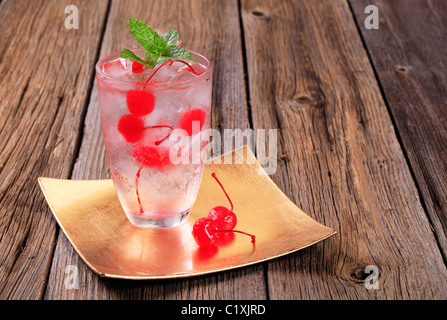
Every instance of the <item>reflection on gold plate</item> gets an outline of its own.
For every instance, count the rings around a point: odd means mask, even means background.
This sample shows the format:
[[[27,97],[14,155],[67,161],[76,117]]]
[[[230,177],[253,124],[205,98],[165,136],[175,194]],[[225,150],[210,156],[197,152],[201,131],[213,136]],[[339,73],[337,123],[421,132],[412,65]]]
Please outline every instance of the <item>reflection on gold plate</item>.
[[[123,212],[115,192],[112,180],[92,180],[92,181],[39,178],[39,183],[55,218],[68,239],[81,257],[92,270],[101,276],[128,279],[158,279],[188,277],[246,266],[277,257],[302,249],[334,235],[337,232],[315,221],[298,208],[274,183],[264,171],[249,148],[243,147],[231,153],[232,164],[217,164],[215,160],[206,164],[202,182],[197,200],[186,223],[181,226],[166,230],[141,230],[132,226]],[[251,238],[241,234],[233,234],[228,243],[221,243],[215,250],[205,250],[198,247],[191,234],[192,226],[198,218],[206,216],[210,209],[219,205],[228,206],[227,200],[221,189],[210,175],[215,172],[231,197],[238,220],[237,229],[256,235],[256,244],[252,245]]]

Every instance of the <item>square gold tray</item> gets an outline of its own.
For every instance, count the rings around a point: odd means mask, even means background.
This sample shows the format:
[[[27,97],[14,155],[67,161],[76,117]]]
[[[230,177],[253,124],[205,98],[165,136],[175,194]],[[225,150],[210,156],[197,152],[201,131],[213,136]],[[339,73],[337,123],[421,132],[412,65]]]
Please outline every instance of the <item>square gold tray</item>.
[[[116,195],[112,180],[65,180],[40,177],[38,181],[53,214],[63,232],[85,263],[96,273],[104,277],[128,279],[159,279],[189,277],[241,267],[272,259],[305,248],[334,235],[336,231],[317,222],[303,212],[280,190],[264,171],[249,148],[245,146],[232,152],[232,164],[217,164],[210,162],[205,165],[202,182],[196,202],[186,223],[178,227],[166,230],[143,230],[133,227],[127,219]],[[256,235],[255,246],[249,237],[235,233],[229,242],[220,244],[216,249],[206,250],[198,247],[191,234],[192,226],[198,218],[206,216],[210,209],[219,205],[228,207],[228,201],[220,188],[211,176],[214,171],[234,202],[234,210],[238,218],[236,229]]]

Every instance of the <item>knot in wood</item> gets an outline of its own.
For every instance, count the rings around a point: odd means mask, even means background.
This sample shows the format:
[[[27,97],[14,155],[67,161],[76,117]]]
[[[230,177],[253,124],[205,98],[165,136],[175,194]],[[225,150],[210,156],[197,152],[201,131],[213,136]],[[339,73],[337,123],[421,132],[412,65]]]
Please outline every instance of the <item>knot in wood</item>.
[[[397,65],[396,68],[397,71],[403,73],[404,73],[408,72],[411,68],[412,67],[400,65]]]
[[[297,98],[297,101],[300,103],[304,104],[308,104],[312,102],[312,99],[309,97],[305,96],[301,96]]]
[[[306,95],[297,96],[296,101],[300,106],[306,106],[319,109],[320,108],[324,108],[326,104],[324,97],[319,94],[315,93],[316,94]]]
[[[265,16],[265,13],[260,11],[255,11],[257,10],[253,11],[252,10],[252,14],[256,16],[261,16],[259,17]]]
[[[365,267],[364,267],[359,266],[352,269],[350,275],[353,281],[354,280],[356,282],[364,282],[367,276],[364,271],[365,269]]]
[[[253,17],[259,19],[268,19],[270,15],[267,13],[263,11],[259,10],[255,10],[251,11],[252,18]]]

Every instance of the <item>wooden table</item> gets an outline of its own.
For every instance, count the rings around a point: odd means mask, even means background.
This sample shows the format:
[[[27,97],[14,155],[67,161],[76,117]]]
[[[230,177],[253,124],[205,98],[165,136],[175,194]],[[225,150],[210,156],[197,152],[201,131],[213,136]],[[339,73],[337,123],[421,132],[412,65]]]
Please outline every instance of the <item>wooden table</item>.
[[[447,0],[298,0],[290,1],[268,0],[213,1],[139,0],[1,0],[0,5],[0,102],[0,298],[5,300],[46,299],[201,299],[205,300],[224,299],[280,300],[315,299],[447,299],[447,293],[447,17]],[[110,177],[102,140],[94,66],[101,56],[136,44],[127,27],[128,18],[138,18],[161,32],[178,27],[185,47],[207,55],[215,64],[212,119],[212,128],[278,129],[278,170],[271,177],[287,196],[314,219],[338,231],[338,235],[308,248],[270,261],[239,269],[191,278],[153,281],[128,281],[99,277],[86,266],[58,227],[37,183],[38,176],[66,179],[101,179]],[[73,4],[79,9],[79,29],[67,29],[65,8]],[[68,265],[79,269],[79,289],[68,289],[64,284]],[[364,12],[369,4],[375,5],[379,13],[379,29],[367,29],[364,22],[372,12]]]

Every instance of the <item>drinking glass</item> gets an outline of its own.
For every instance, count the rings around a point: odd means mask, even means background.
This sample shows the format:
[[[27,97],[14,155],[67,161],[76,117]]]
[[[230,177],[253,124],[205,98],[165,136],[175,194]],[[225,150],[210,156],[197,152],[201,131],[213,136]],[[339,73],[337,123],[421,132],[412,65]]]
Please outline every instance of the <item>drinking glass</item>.
[[[202,55],[193,52],[194,61],[171,60],[151,69],[129,60],[120,58],[118,51],[101,59],[96,66],[96,72],[103,136],[111,174],[117,195],[124,211],[130,222],[137,227],[147,229],[169,228],[177,226],[186,220],[197,196],[201,181],[206,153],[210,123],[212,84],[212,66],[209,60]],[[132,49],[136,55],[144,57],[144,49]]]

